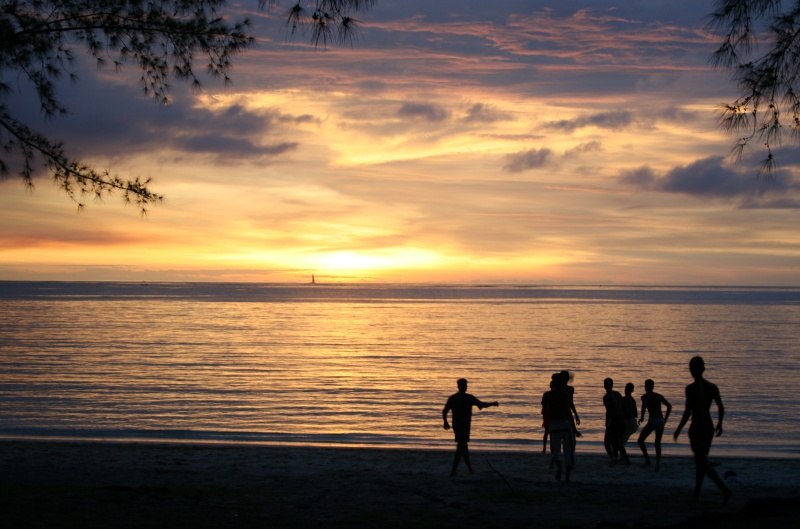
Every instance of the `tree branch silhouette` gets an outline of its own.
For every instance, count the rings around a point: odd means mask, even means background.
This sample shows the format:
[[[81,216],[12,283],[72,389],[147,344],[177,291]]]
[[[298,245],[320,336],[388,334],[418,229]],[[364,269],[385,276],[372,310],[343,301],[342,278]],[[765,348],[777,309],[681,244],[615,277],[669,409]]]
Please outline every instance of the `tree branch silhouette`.
[[[251,22],[246,18],[232,21],[220,13],[228,0],[0,0],[0,169],[0,177],[7,177],[13,172],[18,174],[27,188],[33,189],[37,168],[47,168],[56,183],[81,210],[85,208],[82,198],[89,196],[100,198],[120,192],[124,202],[134,204],[144,216],[150,206],[163,202],[163,197],[151,190],[151,178],[126,179],[93,168],[68,155],[63,144],[28,126],[13,115],[10,100],[23,91],[23,85],[33,87],[45,118],[52,118],[69,113],[57,94],[57,82],[66,76],[75,83],[77,76],[70,70],[78,53],[88,53],[100,68],[112,64],[116,71],[131,63],[140,71],[139,83],[144,95],[163,105],[169,105],[170,80],[186,81],[196,88],[203,87],[194,66],[202,62],[205,74],[226,84],[231,82],[230,73],[235,55],[255,46],[256,41],[250,32]],[[286,15],[293,31],[310,30],[314,46],[337,42],[350,44],[358,33],[358,23],[347,13],[371,8],[377,0],[315,0],[306,8],[304,0],[298,0]],[[273,8],[277,0],[258,0],[259,8]],[[311,13],[307,19],[300,13]]]
[[[800,38],[800,3],[792,2],[790,8],[784,10],[780,0],[717,0],[715,11],[710,15],[709,30],[722,38],[721,43],[711,57],[713,67],[729,70],[739,96],[732,102],[720,107],[719,124],[727,133],[739,135],[731,150],[731,157],[736,161],[740,160],[744,150],[754,141],[761,142],[765,150],[765,156],[759,165],[758,178],[773,178],[777,167],[773,149],[781,145],[787,128],[794,142],[800,140]],[[766,50],[758,56],[759,44]]]

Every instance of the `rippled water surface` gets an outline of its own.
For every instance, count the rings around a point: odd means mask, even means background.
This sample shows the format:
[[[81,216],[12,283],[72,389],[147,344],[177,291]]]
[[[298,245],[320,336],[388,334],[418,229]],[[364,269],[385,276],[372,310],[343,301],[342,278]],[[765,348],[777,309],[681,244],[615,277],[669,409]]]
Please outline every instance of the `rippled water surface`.
[[[648,377],[676,408],[667,430],[671,433],[683,408],[689,358],[700,353],[707,361],[707,378],[719,385],[727,410],[725,435],[716,441],[714,451],[800,457],[800,398],[795,390],[800,364],[800,290],[788,289],[459,287],[423,285],[301,286],[240,284],[0,283],[0,436],[13,437],[143,438],[199,441],[332,443],[452,448],[452,434],[441,429],[441,408],[461,376],[470,379],[470,392],[485,400],[499,400],[502,406],[475,413],[473,445],[498,449],[538,450],[541,445],[540,399],[553,371],[567,368],[575,373],[576,404],[582,420],[582,450],[599,451],[603,428],[602,379],[613,377],[620,392],[627,381],[635,383],[637,400]],[[668,453],[688,453],[686,437],[679,446],[667,445]]]

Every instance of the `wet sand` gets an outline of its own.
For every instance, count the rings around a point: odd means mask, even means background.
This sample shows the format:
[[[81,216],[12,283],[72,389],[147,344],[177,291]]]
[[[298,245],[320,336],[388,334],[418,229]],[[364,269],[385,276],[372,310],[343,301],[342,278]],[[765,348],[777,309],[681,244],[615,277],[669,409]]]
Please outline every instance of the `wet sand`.
[[[699,501],[690,501],[694,477],[693,460],[685,457],[664,457],[660,473],[640,466],[641,457],[633,457],[633,466],[609,466],[606,456],[579,454],[571,485],[557,482],[545,456],[538,452],[510,452],[472,451],[475,474],[468,476],[462,463],[460,476],[450,477],[451,451],[273,446],[88,442],[0,441],[0,526],[10,528],[330,528],[377,527],[382,528],[586,528],[607,527],[800,528],[800,459],[714,458],[719,474],[734,470],[738,479],[728,481],[735,495],[726,506],[718,489],[707,479]]]

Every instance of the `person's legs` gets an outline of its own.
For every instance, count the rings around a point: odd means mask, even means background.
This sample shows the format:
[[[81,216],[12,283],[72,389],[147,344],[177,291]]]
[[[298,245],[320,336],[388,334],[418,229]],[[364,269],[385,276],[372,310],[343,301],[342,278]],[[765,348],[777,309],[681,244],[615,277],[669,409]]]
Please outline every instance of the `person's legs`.
[[[703,481],[703,475],[708,475],[710,479],[714,482],[723,494],[724,500],[726,504],[732,495],[732,491],[726,486],[724,482],[719,476],[708,460],[708,456],[713,438],[714,432],[710,431],[707,438],[700,448],[702,451],[702,476],[698,475],[696,479],[696,487],[694,497],[697,498]],[[698,463],[698,473],[701,473],[700,461],[696,458],[696,463]]]
[[[547,449],[547,445],[549,434],[549,425],[545,425],[544,429],[543,442],[543,448],[542,453],[546,453]]]
[[[646,440],[647,438],[653,430],[653,427],[648,423],[642,430],[639,437],[637,442],[645,458],[644,466],[648,466],[651,464],[649,456],[646,445]]]
[[[555,463],[557,470],[555,476],[557,480],[561,481],[562,470],[561,451],[564,438],[564,433],[560,431],[552,432],[551,430],[550,435],[551,443],[550,441],[552,459]]]
[[[619,418],[618,425],[612,443],[615,452],[618,456],[619,461],[627,465],[630,465],[630,461],[627,454],[625,447],[624,422]]]
[[[696,472],[695,487],[693,495],[693,499],[698,499],[699,497],[702,486],[706,472],[706,469],[708,465],[707,456],[703,454],[695,454],[694,458],[695,460]]]
[[[624,446],[625,438],[625,426],[623,418],[621,416],[612,418],[608,429],[609,431],[610,442],[614,456],[614,460],[622,462],[626,464],[631,464]]]
[[[459,444],[463,445],[461,449],[462,451],[462,456],[470,474],[474,473],[471,465],[468,446],[468,442],[465,441]]]
[[[549,422],[545,424],[545,428],[543,440],[543,448],[542,453],[545,454],[547,453],[547,446],[548,440],[550,436],[550,431]],[[551,456],[548,469],[552,469],[554,466],[554,462]]]
[[[705,475],[708,474],[718,485],[727,489],[711,467],[708,461],[708,457],[714,434],[713,426],[702,425],[697,427],[693,424],[689,430],[690,444],[694,455],[696,470],[695,489],[692,498],[698,500]]]
[[[700,492],[706,473],[710,478],[719,488],[723,495],[725,505],[733,494],[731,490],[725,484],[708,461],[708,456],[703,454],[695,454],[696,474],[696,478],[695,489],[692,498],[699,499]]]
[[[563,436],[566,469],[566,482],[570,483],[571,472],[575,462],[575,438],[571,431]]]
[[[574,467],[575,456],[577,443],[577,439],[573,432],[570,433],[571,438],[572,456],[573,461],[573,465]]]
[[[659,429],[655,430],[655,447],[656,459],[655,470],[657,473],[660,469],[660,462],[662,450],[662,446],[661,443],[664,431],[664,428]]]
[[[463,458],[466,465],[471,475],[473,472],[470,461],[467,441],[457,441],[457,446],[452,468],[451,472],[451,476],[455,476],[457,473],[457,468],[462,458]]]
[[[729,489],[710,464],[706,457],[706,472],[710,478],[718,487],[723,494],[724,502],[726,504],[732,495],[732,491]]]
[[[619,454],[620,461],[621,461],[627,465],[631,464],[625,448],[623,439],[621,437],[617,442],[617,450]]]
[[[455,476],[457,472],[457,468],[460,462],[462,455],[462,443],[458,442],[455,454],[451,472],[451,476]]]
[[[607,426],[604,437],[604,447],[613,465],[616,460],[616,455],[611,441],[612,435]]]

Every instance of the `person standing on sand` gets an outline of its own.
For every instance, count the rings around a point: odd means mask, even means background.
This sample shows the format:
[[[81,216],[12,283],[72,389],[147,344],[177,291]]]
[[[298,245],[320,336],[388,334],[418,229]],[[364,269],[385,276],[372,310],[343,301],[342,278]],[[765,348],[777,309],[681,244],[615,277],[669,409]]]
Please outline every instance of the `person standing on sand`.
[[[641,397],[642,402],[641,415],[639,421],[639,425],[643,422],[646,409],[648,413],[648,422],[643,428],[638,439],[638,444],[645,458],[645,462],[643,466],[650,466],[651,462],[648,453],[645,442],[650,433],[655,432],[655,443],[656,463],[654,469],[657,473],[660,469],[661,449],[661,442],[666,422],[670,415],[672,409],[672,405],[661,394],[654,392],[654,381],[648,378],[645,382],[645,393]],[[662,403],[666,408],[666,414],[662,416]]]
[[[552,390],[543,395],[543,409],[550,422],[550,443],[552,458],[557,468],[556,479],[560,481],[563,469],[562,464],[561,452],[563,447],[564,461],[566,468],[566,483],[570,482],[571,472],[574,465],[575,447],[575,437],[581,437],[581,434],[577,431],[571,410],[570,403],[571,399],[564,387],[568,381],[568,377],[564,377],[561,373],[554,373],[552,377]]]
[[[463,458],[470,474],[474,473],[469,456],[468,444],[470,440],[470,435],[472,412],[472,407],[476,406],[479,410],[488,407],[499,406],[499,402],[484,403],[467,392],[468,383],[467,379],[462,378],[457,381],[458,392],[449,397],[442,412],[444,429],[449,431],[448,413],[452,410],[453,431],[457,445],[451,476],[455,476],[461,459]]]
[[[622,395],[617,391],[613,390],[613,379],[607,377],[604,381],[604,386],[606,393],[603,398],[603,402],[606,412],[605,425],[604,446],[609,457],[613,466],[619,461],[630,464],[627,454],[623,444],[624,434],[624,424],[622,404]]]
[[[553,390],[555,386],[554,382],[555,381],[551,380],[549,385],[550,389],[543,394],[541,402],[542,408],[541,410],[543,422],[542,421],[542,426],[544,430],[543,439],[543,448],[542,452],[544,455],[547,451],[547,445],[549,437],[550,427],[550,420],[545,407],[545,403],[548,396]]]
[[[622,400],[624,427],[623,446],[625,445],[632,434],[635,433],[638,428],[637,413],[637,407],[635,399],[632,395],[635,388],[633,383],[627,383],[625,387],[625,395]]]
[[[568,384],[573,381],[573,374],[566,370],[561,370],[560,373],[564,382],[563,386],[563,390],[566,391],[569,396],[570,400],[570,409],[574,416],[574,420],[576,425],[580,425],[580,419],[575,407],[574,400],[574,396],[575,390],[574,386]]]
[[[574,374],[566,370],[562,370],[560,373],[563,383],[563,390],[569,395],[569,406],[574,418],[575,425],[580,425],[581,422],[574,403],[574,398],[575,388],[569,383],[573,381]],[[573,438],[572,448],[573,452],[573,460],[577,444],[577,438]]]
[[[710,464],[708,460],[708,456],[713,439],[722,435],[723,431],[722,425],[724,416],[724,408],[718,386],[702,378],[705,368],[703,357],[695,356],[690,361],[689,368],[694,381],[685,388],[686,406],[682,417],[673,436],[676,441],[685,425],[691,417],[691,424],[689,428],[689,435],[691,447],[694,454],[696,473],[695,488],[691,499],[698,499],[704,478],[706,474],[721,489],[726,505],[733,492],[728,488]],[[718,410],[718,421],[715,428],[711,417],[710,410],[712,401],[716,403]]]

